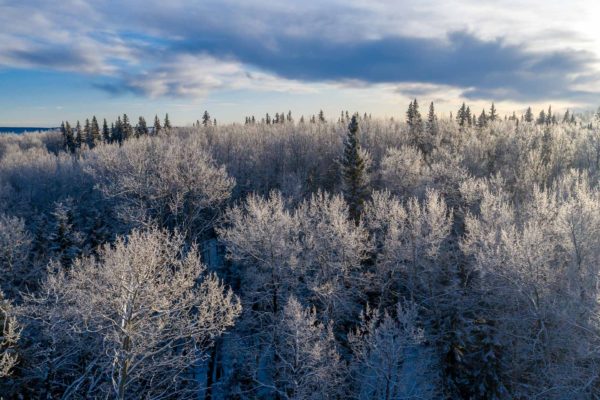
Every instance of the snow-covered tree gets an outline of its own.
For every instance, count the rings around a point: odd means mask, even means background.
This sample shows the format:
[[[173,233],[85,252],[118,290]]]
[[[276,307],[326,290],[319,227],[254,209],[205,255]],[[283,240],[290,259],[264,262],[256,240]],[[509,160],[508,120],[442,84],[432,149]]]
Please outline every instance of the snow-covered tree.
[[[98,189],[109,199],[117,200],[117,210],[124,222],[140,226],[157,222],[163,227],[178,228],[192,239],[204,234],[212,225],[221,205],[229,198],[234,182],[227,174],[224,168],[217,166],[211,158],[202,148],[202,144],[192,137],[186,139],[172,138],[168,141],[153,137],[145,137],[135,141],[129,141],[118,148],[111,146],[99,147],[96,152],[89,154],[86,161],[88,171],[96,180]]]
[[[417,306],[410,302],[399,302],[391,314],[387,312],[381,313],[374,309],[367,308],[361,316],[360,324],[356,330],[348,335],[354,358],[352,369],[356,398],[361,399],[395,400],[416,398],[421,399],[439,399],[439,374],[434,353],[426,345],[423,330],[419,327]]]
[[[18,362],[17,350],[21,333],[21,328],[16,318],[14,309],[11,303],[6,299],[0,290],[0,389],[3,385],[3,380],[9,378]]]
[[[294,214],[298,227],[298,233],[301,249],[299,256],[301,279],[307,286],[313,304],[317,304],[325,320],[340,322],[350,319],[358,313],[354,309],[359,296],[357,282],[362,262],[367,258],[367,253],[370,249],[367,233],[362,224],[357,225],[347,218],[348,206],[341,196],[331,196],[323,192],[319,192],[300,205]]]
[[[331,324],[325,325],[318,320],[315,310],[303,307],[295,297],[291,296],[286,303],[276,328],[278,339],[273,356],[273,392],[283,398],[293,400],[333,399],[341,397],[344,393],[344,379],[345,368],[338,351]],[[268,383],[264,386],[269,387]]]
[[[9,295],[9,298],[13,299],[17,297],[19,291],[35,286],[39,277],[39,270],[31,260],[32,242],[31,236],[26,229],[24,220],[15,217],[11,217],[0,213],[0,290]]]
[[[226,289],[214,274],[207,274],[195,247],[186,250],[183,237],[155,229],[143,232],[134,230],[127,238],[119,237],[114,245],[105,245],[97,258],[78,259],[71,269],[60,268],[49,276],[41,292],[27,301],[30,313],[47,335],[79,357],[80,373],[67,382],[62,392],[63,396],[109,397],[121,399],[144,396],[160,397],[166,394],[180,398],[194,398],[197,394],[198,381],[193,378],[193,370],[204,357],[213,340],[233,324],[240,312],[240,305],[231,291]],[[45,353],[44,363],[49,366],[56,365],[56,354]]]

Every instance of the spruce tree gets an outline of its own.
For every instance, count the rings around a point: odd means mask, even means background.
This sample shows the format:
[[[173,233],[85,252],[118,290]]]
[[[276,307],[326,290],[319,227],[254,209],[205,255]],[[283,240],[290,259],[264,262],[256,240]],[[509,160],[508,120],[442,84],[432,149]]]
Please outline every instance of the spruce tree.
[[[413,136],[418,135],[422,133],[422,118],[418,107],[418,103],[415,98],[414,101],[410,103],[407,113],[407,122],[409,129]]]
[[[90,135],[88,145],[92,148],[101,141],[101,135],[99,125],[96,116],[93,116],[91,123]]]
[[[412,100],[409,104],[406,114],[406,122],[409,127],[409,129],[411,128],[414,120],[414,108]]]
[[[547,117],[546,119],[546,114],[544,110],[541,110],[538,117],[536,121],[537,124],[541,125],[546,123]]]
[[[169,118],[168,113],[167,113],[164,120],[163,127],[166,130],[164,131],[169,131],[172,127]]]
[[[144,118],[145,117],[140,116],[135,131],[135,136],[139,138],[141,136],[147,135],[148,134],[148,130],[146,122]]]
[[[217,127],[215,126],[217,126],[217,121],[215,117],[213,120],[213,126]]]
[[[209,113],[205,109],[202,119],[202,125],[205,127],[209,126],[211,123],[211,117]]]
[[[102,136],[102,138],[105,143],[109,143],[111,141],[110,132],[109,128],[108,127],[106,119],[103,119]]]
[[[67,136],[66,130],[65,123],[63,120],[61,123],[60,129],[63,140],[63,148],[66,150],[68,150]]]
[[[157,115],[155,115],[153,131],[154,135],[158,135],[160,132],[162,128],[160,121],[160,120]]]
[[[91,126],[90,121],[87,117],[84,126],[82,138],[83,142],[89,146],[90,148],[91,136]]]
[[[465,119],[468,126],[472,126],[471,111],[469,106],[468,105],[465,111]]]
[[[570,120],[570,113],[568,109],[567,109],[563,117],[563,118],[562,122],[564,123],[568,123]]]
[[[534,118],[533,113],[531,107],[528,107],[524,117],[525,122],[526,122],[530,123],[534,121]]]
[[[495,104],[492,102],[490,110],[490,113],[488,117],[489,121],[495,122],[498,118],[497,109],[496,111]]]
[[[81,125],[79,121],[77,121],[76,125],[75,147],[80,149],[83,142],[82,131]]]
[[[64,144],[65,146],[65,150],[71,152],[69,153],[74,153],[76,149],[75,137],[74,136],[73,131],[68,121],[67,121],[65,125],[65,140]]]
[[[134,133],[133,132],[133,128],[131,124],[127,115],[123,113],[122,126],[122,140],[126,140],[132,137]]]
[[[72,212],[73,206],[72,200],[69,198],[64,202],[60,202],[56,204],[53,214],[54,224],[49,237],[49,247],[55,258],[58,261],[65,267],[70,267],[73,261],[80,253],[81,238],[77,232],[73,229],[73,216]]]
[[[287,122],[292,123],[293,121],[292,114],[291,110],[289,110],[287,116]]]
[[[344,145],[344,152],[341,162],[341,166],[343,185],[343,190],[346,202],[348,202],[350,218],[358,223],[362,211],[363,205],[368,195],[368,185],[366,173],[366,164],[361,153],[358,132],[359,128],[356,115],[354,115],[348,127],[348,131]]]
[[[460,127],[464,127],[467,121],[466,120],[467,114],[466,110],[467,110],[466,104],[463,102],[462,106],[459,109],[456,116],[456,119]]]
[[[552,112],[552,108],[550,104],[545,120],[546,125],[549,125],[555,122],[555,117]]]
[[[112,135],[112,138],[113,142],[118,142],[116,143],[122,144],[123,140],[123,128],[121,118],[122,117],[118,116],[114,128]]]
[[[66,130],[64,121],[61,122],[60,131],[63,139],[63,143],[65,146],[66,148],[65,142],[66,144]]]
[[[483,109],[479,117],[478,116],[477,126],[480,128],[487,126],[488,117],[487,116],[485,112],[485,109]]]
[[[438,135],[437,134],[438,127],[437,126],[437,118],[435,114],[434,104],[435,103],[431,102],[429,108],[428,116],[426,126],[426,131],[429,135],[434,136]]]
[[[323,109],[322,111],[321,109],[318,115],[319,121],[320,123],[324,123],[326,122],[326,118],[325,120]]]

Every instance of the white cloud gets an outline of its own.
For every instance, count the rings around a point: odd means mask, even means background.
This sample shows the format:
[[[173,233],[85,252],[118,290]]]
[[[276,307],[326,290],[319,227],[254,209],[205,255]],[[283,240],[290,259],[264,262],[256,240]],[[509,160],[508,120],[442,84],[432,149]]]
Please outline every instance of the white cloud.
[[[300,93],[311,93],[316,91],[314,85],[308,85],[299,81],[280,78],[272,74],[254,70],[234,60],[222,60],[206,55],[187,55],[178,56],[166,62],[156,69],[127,76],[122,83],[129,90],[143,93],[153,98],[164,96],[181,97],[201,97],[213,90],[249,90]]]

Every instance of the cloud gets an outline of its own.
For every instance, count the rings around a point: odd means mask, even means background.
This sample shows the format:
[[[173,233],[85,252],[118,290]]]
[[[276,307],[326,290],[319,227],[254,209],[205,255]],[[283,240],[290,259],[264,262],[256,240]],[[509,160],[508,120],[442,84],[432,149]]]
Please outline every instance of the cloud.
[[[156,0],[117,2],[113,0],[68,0],[57,6],[38,0],[8,1],[0,19],[0,26],[13,26],[10,21],[20,20],[20,25],[0,33],[0,66],[71,71],[93,75],[94,86],[116,95],[126,93],[152,97],[203,97],[207,92],[238,89],[290,92],[310,91],[322,84],[364,87],[369,85],[392,84],[404,87],[403,93],[418,95],[429,86],[459,88],[465,98],[524,101],[557,99],[589,102],[600,93],[597,53],[590,50],[590,40],[580,32],[564,30],[562,18],[573,11],[541,6],[539,13],[546,17],[553,15],[559,23],[548,17],[539,26],[527,11],[515,11],[515,0],[502,0],[494,8],[472,0],[461,0],[452,5],[432,0],[424,0],[417,5],[407,1],[377,0],[306,0],[301,3],[264,0],[243,2],[231,0],[207,0],[200,2],[173,0],[167,4]],[[548,32],[554,32],[552,46],[538,46]],[[530,10],[545,3],[540,0],[532,0]],[[577,10],[582,0],[575,0],[573,10]]]
[[[127,74],[117,81],[112,83],[98,83],[97,87],[113,94],[120,94],[128,92],[153,98],[165,96],[172,97],[203,97],[211,90],[248,90],[299,93],[315,92],[312,87],[296,80],[280,78],[274,75],[254,70],[234,60],[223,60],[204,54],[195,55],[185,54],[174,56],[167,62],[154,69],[133,74]]]

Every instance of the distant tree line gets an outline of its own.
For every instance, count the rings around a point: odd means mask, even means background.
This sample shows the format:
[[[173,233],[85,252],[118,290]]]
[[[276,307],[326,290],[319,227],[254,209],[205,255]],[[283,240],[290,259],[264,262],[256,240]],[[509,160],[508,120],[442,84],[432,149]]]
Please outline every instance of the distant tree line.
[[[121,144],[126,140],[132,137],[138,138],[150,134],[157,135],[163,132],[169,132],[172,127],[167,113],[161,126],[161,120],[155,115],[153,127],[148,127],[145,118],[140,116],[136,125],[132,125],[126,113],[122,117],[118,116],[115,122],[111,122],[110,129],[106,119],[103,120],[102,128],[100,128],[96,115],[90,120],[86,118],[83,128],[78,120],[74,127],[67,121],[61,121],[60,130],[63,140],[64,149],[73,154],[84,145],[91,149],[100,143],[116,143]]]

